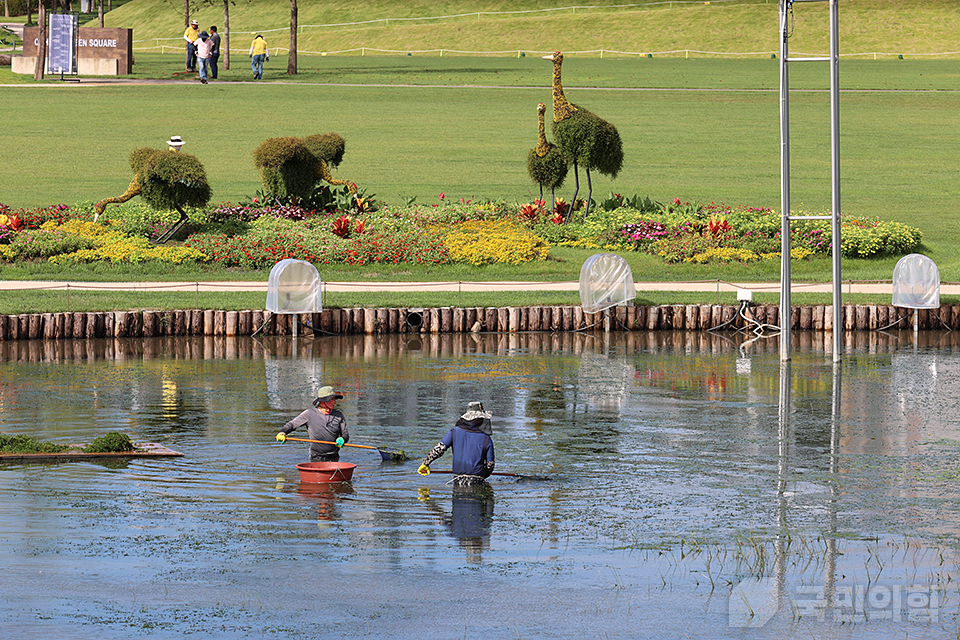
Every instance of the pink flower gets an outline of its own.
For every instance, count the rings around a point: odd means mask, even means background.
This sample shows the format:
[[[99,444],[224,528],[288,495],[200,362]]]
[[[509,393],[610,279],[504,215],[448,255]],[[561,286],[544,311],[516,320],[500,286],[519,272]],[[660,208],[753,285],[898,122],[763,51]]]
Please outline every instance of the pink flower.
[[[441,192],[439,199],[443,200],[445,197],[445,193]]]

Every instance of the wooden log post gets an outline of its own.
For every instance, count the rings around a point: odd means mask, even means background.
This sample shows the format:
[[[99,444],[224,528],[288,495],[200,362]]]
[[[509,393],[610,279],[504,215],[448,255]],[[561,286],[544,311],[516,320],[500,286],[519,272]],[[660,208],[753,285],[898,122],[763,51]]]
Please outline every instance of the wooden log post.
[[[561,309],[563,332],[572,331],[574,328],[574,307],[567,305]]]
[[[226,310],[216,310],[214,314],[214,336],[224,336],[226,333]],[[291,316],[284,316],[289,320]]]
[[[56,338],[56,324],[54,320],[54,314],[50,313],[46,313],[42,315],[43,337],[44,340],[52,340]]]
[[[228,337],[235,337],[238,335],[239,315],[239,311],[227,311],[225,315],[225,335]]]
[[[363,308],[363,335],[371,335],[375,333],[376,329],[376,310],[372,308]]]
[[[389,310],[386,308],[377,308],[376,313],[376,333],[382,334],[388,332],[389,322]]]
[[[243,310],[239,313],[238,322],[238,327],[237,331],[239,336],[248,336],[253,332],[252,323],[252,310]],[[194,332],[193,335],[197,335]]]
[[[542,316],[542,308],[539,306],[529,307],[527,321],[528,330],[532,332],[538,332],[542,330],[542,326],[541,322]]]
[[[180,310],[173,311],[173,329],[171,335],[182,336],[187,335],[188,329],[188,311]]]
[[[203,310],[203,336],[213,336],[214,334],[215,315],[214,310]]]
[[[484,319],[485,330],[488,332],[498,332],[498,313],[496,308],[490,307],[484,309],[485,316]]]
[[[551,307],[551,320],[550,327],[552,332],[558,332],[563,330],[563,321],[562,308],[558,306]]]
[[[857,305],[855,308],[855,330],[865,330],[869,324],[869,308],[864,305]]]
[[[461,307],[455,307],[452,311],[452,318],[451,331],[458,334],[465,332],[465,309]]]
[[[685,305],[674,305],[671,309],[671,329],[676,330],[681,330],[685,328],[686,310]]]
[[[28,338],[31,340],[36,340],[40,338],[42,334],[43,316],[40,314],[28,314]]]
[[[507,332],[517,334],[520,330],[522,314],[520,307],[509,307],[506,309],[507,313]]]

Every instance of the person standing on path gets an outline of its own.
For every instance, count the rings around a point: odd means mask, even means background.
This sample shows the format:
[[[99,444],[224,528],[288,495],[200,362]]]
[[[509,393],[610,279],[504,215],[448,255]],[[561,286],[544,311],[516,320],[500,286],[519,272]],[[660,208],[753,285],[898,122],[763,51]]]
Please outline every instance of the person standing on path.
[[[267,44],[261,35],[258,34],[254,39],[251,45],[249,55],[251,58],[251,65],[254,76],[254,79],[262,79],[262,73],[264,60],[269,61],[269,53]]]
[[[284,425],[275,437],[278,442],[285,442],[287,434],[306,424],[310,439],[336,443],[334,444],[310,443],[310,462],[339,462],[339,449],[350,440],[344,415],[336,406],[336,401],[344,396],[335,392],[333,386],[323,386],[318,391],[312,406]]]
[[[198,20],[192,20],[189,27],[185,31],[183,36],[186,43],[186,71],[197,72],[197,59],[196,55],[195,42],[199,39],[198,24]]]
[[[210,26],[210,39],[214,45],[211,50],[210,67],[210,78],[214,79],[218,79],[218,62],[220,55],[221,36],[219,34],[216,26]]]
[[[208,84],[208,78],[210,71],[210,61],[213,43],[206,31],[200,33],[199,38],[195,44],[196,52],[199,64],[200,83]]]

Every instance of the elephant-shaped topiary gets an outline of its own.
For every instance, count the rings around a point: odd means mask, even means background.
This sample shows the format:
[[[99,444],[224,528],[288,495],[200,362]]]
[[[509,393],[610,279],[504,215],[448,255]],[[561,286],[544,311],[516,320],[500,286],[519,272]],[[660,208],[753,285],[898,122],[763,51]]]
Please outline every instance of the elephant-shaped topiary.
[[[286,137],[268,138],[253,153],[255,165],[260,169],[263,187],[271,196],[283,200],[292,200],[296,202],[309,199],[320,179],[332,185],[347,185],[349,191],[356,197],[357,185],[351,181],[334,179],[330,171],[330,166],[339,166],[345,153],[345,140],[336,133],[310,135],[306,138]]]

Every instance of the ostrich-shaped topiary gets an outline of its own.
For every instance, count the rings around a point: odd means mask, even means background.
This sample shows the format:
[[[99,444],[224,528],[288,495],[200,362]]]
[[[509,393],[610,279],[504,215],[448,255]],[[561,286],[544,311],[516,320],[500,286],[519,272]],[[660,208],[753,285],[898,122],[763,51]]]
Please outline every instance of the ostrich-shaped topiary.
[[[615,126],[578,105],[569,103],[564,95],[561,79],[561,68],[563,56],[559,51],[543,58],[553,61],[553,95],[554,117],[552,130],[557,144],[573,163],[575,175],[575,190],[567,215],[568,219],[574,206],[579,188],[578,164],[585,168],[588,184],[588,195],[584,217],[588,215],[592,192],[591,169],[595,169],[605,175],[615,179],[623,164],[623,154],[621,138]]]
[[[345,152],[345,140],[335,132],[309,136],[305,138],[286,137],[268,138],[253,153],[255,164],[260,170],[264,190],[281,199],[290,198],[297,201],[308,199],[319,181],[323,180],[333,185],[345,185],[356,198],[357,186],[352,182],[333,178],[329,166],[339,166]]]
[[[127,190],[123,195],[102,200],[95,205],[95,221],[103,214],[108,204],[126,202],[139,194],[153,208],[159,210],[177,209],[181,217],[157,239],[158,244],[166,242],[189,220],[183,208],[187,206],[203,207],[210,201],[211,192],[203,166],[195,156],[180,153],[178,147],[168,150],[145,148],[135,149],[130,156],[130,163],[135,175]]]
[[[542,102],[538,106],[539,139],[537,146],[529,151],[527,162],[528,171],[533,181],[540,185],[540,200],[543,200],[544,185],[550,187],[552,200],[551,209],[556,205],[555,189],[561,187],[568,172],[568,163],[562,151],[555,145],[547,141],[545,133],[545,123],[544,114],[547,107]]]

